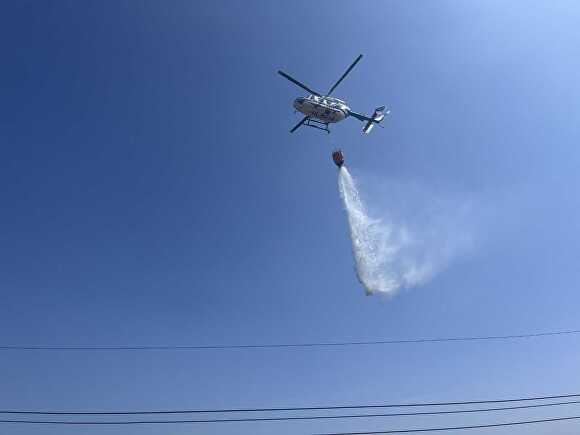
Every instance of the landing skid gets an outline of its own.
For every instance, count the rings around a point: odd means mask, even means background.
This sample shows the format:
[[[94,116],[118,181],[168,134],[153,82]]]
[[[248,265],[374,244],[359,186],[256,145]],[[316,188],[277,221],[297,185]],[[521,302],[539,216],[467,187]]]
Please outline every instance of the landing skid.
[[[328,123],[321,122],[313,119],[309,118],[305,121],[304,125],[307,126],[321,130],[326,131],[330,135],[330,131],[328,127]]]

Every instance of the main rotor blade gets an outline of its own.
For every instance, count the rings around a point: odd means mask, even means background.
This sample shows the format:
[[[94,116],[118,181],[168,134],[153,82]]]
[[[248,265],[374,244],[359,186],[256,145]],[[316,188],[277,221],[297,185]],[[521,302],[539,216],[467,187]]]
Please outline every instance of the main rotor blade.
[[[305,116],[299,123],[290,130],[290,133],[292,133],[298,129],[309,117],[307,116]]]
[[[298,86],[302,88],[311,94],[317,95],[318,96],[322,96],[319,93],[314,91],[302,83],[280,70],[277,73],[284,77]]]
[[[361,53],[356,59],[350,66],[346,71],[340,78],[331,88],[328,92],[327,96],[331,95],[331,94],[335,89],[350,72],[354,67],[361,59],[363,56]]]

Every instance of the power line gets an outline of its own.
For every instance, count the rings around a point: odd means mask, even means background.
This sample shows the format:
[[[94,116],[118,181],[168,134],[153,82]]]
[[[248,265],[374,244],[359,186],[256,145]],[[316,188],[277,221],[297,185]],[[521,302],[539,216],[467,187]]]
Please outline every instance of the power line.
[[[486,424],[465,426],[441,427],[429,428],[419,428],[411,429],[391,430],[375,431],[353,432],[316,433],[312,435],[364,435],[387,434],[414,433],[461,430],[491,428],[510,426],[526,425],[553,422],[575,420],[580,419],[580,416],[571,416],[567,417],[559,417],[542,419],[511,422]]]
[[[140,415],[173,414],[214,413],[271,412],[294,411],[329,411],[334,410],[357,409],[395,408],[418,407],[428,407],[474,405],[537,401],[577,398],[580,397],[580,393],[570,394],[516,398],[481,400],[458,401],[440,402],[423,402],[392,404],[337,405],[317,406],[285,407],[255,408],[204,409],[188,410],[159,410],[137,411],[59,411],[37,410],[0,410],[0,414],[49,415],[82,415],[86,416],[91,415],[95,416],[100,415],[104,416],[109,415]],[[575,400],[570,403],[576,403]]]
[[[251,349],[298,348],[333,347],[361,346],[407,344],[482,341],[491,341],[521,339],[580,334],[580,330],[564,330],[562,331],[554,331],[522,334],[454,337],[402,339],[358,341],[324,342],[290,343],[252,344],[224,345],[151,345],[133,346],[129,345],[111,346],[59,346],[0,345],[0,351],[195,351],[208,350]]]
[[[70,425],[74,424],[85,425],[105,425],[150,424],[169,424],[202,423],[221,423],[244,422],[265,422],[288,421],[342,419],[414,416],[441,415],[488,412],[495,412],[536,408],[567,405],[574,404],[579,404],[580,400],[572,401],[543,404],[526,405],[503,407],[462,410],[435,411],[415,412],[389,413],[337,415],[330,415],[273,417],[239,418],[215,419],[162,420],[128,421],[50,421],[28,420],[0,420],[0,422],[8,423],[53,424],[65,424]],[[17,411],[10,414],[22,414]]]

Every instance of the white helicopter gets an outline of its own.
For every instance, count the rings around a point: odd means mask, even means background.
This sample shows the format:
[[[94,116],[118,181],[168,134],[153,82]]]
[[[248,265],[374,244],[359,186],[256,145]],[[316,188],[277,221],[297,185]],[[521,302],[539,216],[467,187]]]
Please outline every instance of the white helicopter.
[[[362,130],[366,135],[370,132],[375,124],[379,124],[390,111],[385,111],[385,106],[378,107],[371,117],[352,111],[343,100],[330,96],[336,88],[363,57],[361,53],[334,85],[330,89],[325,96],[316,92],[281,70],[278,71],[279,74],[311,94],[306,97],[299,97],[295,99],[293,105],[296,110],[306,115],[297,125],[290,130],[291,134],[303,125],[319,129],[330,133],[328,126],[331,123],[336,123],[352,116],[366,123]]]

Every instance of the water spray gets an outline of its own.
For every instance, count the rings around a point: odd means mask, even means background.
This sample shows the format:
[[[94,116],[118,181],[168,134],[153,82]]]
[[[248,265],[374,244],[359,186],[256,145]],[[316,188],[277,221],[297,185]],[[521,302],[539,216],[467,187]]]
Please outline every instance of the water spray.
[[[333,153],[333,160],[339,169],[338,176],[339,191],[347,214],[350,235],[357,276],[364,288],[367,296],[377,292],[391,293],[399,286],[385,274],[385,267],[386,253],[381,234],[380,222],[369,218],[352,177],[344,164],[344,157],[339,149]]]
[[[384,210],[382,219],[377,219],[370,216],[361,197],[355,181],[344,164],[344,154],[337,149],[331,156],[338,169],[338,187],[347,216],[357,277],[363,286],[367,295],[379,293],[386,296],[394,295],[398,289],[413,287],[425,283],[451,261],[455,257],[470,247],[472,243],[472,237],[464,207],[455,201],[451,201],[446,208],[429,214],[428,218],[419,223],[408,216],[395,217],[397,205],[395,199],[396,193],[401,194],[401,187],[393,187],[392,210]],[[433,208],[433,199],[423,196],[417,210]],[[412,192],[402,189],[408,202],[417,202]]]

